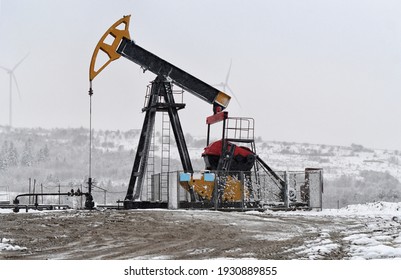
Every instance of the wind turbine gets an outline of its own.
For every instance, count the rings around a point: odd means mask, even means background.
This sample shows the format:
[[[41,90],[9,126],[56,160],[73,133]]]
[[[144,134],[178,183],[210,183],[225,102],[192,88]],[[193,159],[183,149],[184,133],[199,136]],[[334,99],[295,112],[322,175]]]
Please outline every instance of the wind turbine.
[[[227,73],[225,81],[218,84],[213,85],[213,86],[220,87],[222,88],[223,92],[226,92],[226,89],[228,89],[235,99],[239,106],[240,108],[241,106],[236,96],[233,91],[228,84],[228,82],[231,70],[232,64],[232,60],[231,58],[229,68]]]
[[[19,65],[25,60],[29,53],[24,57],[11,69],[1,66],[0,67],[2,69],[6,71],[9,76],[9,127],[12,127],[12,99],[13,95],[12,94],[12,90],[13,80],[14,80],[19,98],[21,98],[20,92],[17,80],[15,76],[14,72]]]

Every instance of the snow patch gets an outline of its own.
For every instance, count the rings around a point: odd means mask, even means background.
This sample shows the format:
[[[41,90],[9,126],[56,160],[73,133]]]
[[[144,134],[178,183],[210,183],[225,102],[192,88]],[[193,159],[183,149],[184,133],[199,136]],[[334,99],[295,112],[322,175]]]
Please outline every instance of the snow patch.
[[[227,250],[224,252],[229,253],[233,253],[242,251],[242,249],[240,248],[235,248]]]
[[[4,209],[0,208],[0,214],[6,214],[14,212],[11,210],[13,209]]]
[[[350,253],[354,256],[350,259],[380,259],[397,258],[401,258],[401,248],[394,248],[394,247],[382,244],[378,244],[380,245],[370,246],[357,246],[351,247]]]
[[[400,223],[394,219],[391,219],[387,216],[383,216],[379,217],[375,216],[374,222],[365,223],[365,228],[364,232],[356,233],[350,235],[342,239],[348,244],[349,248],[348,250],[351,259],[378,259],[401,258],[401,232],[400,234],[401,227]],[[394,211],[393,205],[386,205],[382,203],[369,205],[374,207],[380,211],[387,212],[388,207]],[[394,212],[390,213],[394,215]]]
[[[344,212],[359,213],[370,214],[375,214],[379,213],[382,214],[397,215],[401,215],[401,202],[399,203],[385,202],[375,202],[371,203],[351,205],[341,209],[343,213]]]
[[[26,247],[22,247],[17,245],[13,245],[14,241],[11,239],[6,238],[2,238],[0,244],[0,251],[22,251],[27,249]]]
[[[348,242],[349,240],[352,245],[365,246],[375,246],[381,244],[381,243],[372,237],[370,237],[366,234],[355,234],[342,239]]]
[[[286,215],[291,216],[295,215],[310,216],[367,216],[392,216],[395,222],[401,222],[401,202],[396,203],[394,202],[373,202],[370,203],[350,205],[346,207],[338,209],[330,209],[316,210],[306,211],[302,210],[282,212],[267,212],[268,215],[279,216]]]
[[[209,253],[214,251],[216,249],[208,248],[204,248],[200,249],[196,249],[192,251],[189,251],[189,255],[197,255]]]
[[[171,256],[165,255],[143,255],[145,256],[140,256],[132,258],[134,260],[166,260],[171,259]]]
[[[307,241],[301,246],[287,250],[289,252],[294,252],[298,255],[303,256],[307,256],[308,259],[312,260],[325,259],[323,258],[339,248],[341,245],[334,243],[330,238],[329,240],[330,235],[326,232],[321,232],[318,238],[311,240]]]
[[[399,237],[396,237],[393,241],[393,243],[397,243],[400,244],[401,247],[401,231],[398,236]]]

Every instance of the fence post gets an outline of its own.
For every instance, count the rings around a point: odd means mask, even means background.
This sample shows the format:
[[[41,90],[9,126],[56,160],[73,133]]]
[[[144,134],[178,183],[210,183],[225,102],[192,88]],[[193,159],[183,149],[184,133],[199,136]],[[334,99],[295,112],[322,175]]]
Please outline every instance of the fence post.
[[[83,200],[83,195],[80,196],[80,207],[82,210]],[[80,188],[81,194],[84,193],[82,191],[84,190],[82,189],[83,187],[81,183]]]
[[[289,181],[289,176],[288,171],[285,171],[284,174],[285,187],[284,190],[284,204],[287,211],[289,208],[289,189],[288,185]]]
[[[180,184],[179,172],[177,169],[176,174],[177,181],[176,179],[177,198],[177,204],[179,210],[180,207],[180,197],[181,199],[180,193],[181,189]]]
[[[244,208],[245,204],[244,206],[245,202],[244,204],[245,196],[245,185],[244,174],[242,170],[240,173],[240,182],[241,198],[241,210],[244,211]]]
[[[37,193],[36,192],[36,179],[34,179],[33,188],[33,194]]]
[[[320,186],[320,191],[319,189],[320,197],[320,209],[322,212],[323,208],[323,197],[324,187],[323,183],[324,185],[323,176],[323,170],[322,168],[319,172]]]
[[[159,180],[158,189],[159,187],[158,193],[159,191],[158,195],[159,193],[158,201],[161,202],[162,202],[162,178],[161,180],[162,176],[162,173],[160,173]]]
[[[31,194],[31,178],[29,178],[29,189],[28,193]],[[28,199],[28,203],[30,206],[31,202],[31,198],[29,195]]]
[[[178,191],[177,184],[170,184],[169,182],[168,187],[168,209],[178,209]],[[172,172],[171,174],[173,174]],[[170,179],[170,176],[169,177]]]
[[[218,177],[220,177],[220,173],[218,172],[216,172],[217,176],[215,176],[214,187],[214,207],[216,211],[218,208],[218,180],[219,182]]]

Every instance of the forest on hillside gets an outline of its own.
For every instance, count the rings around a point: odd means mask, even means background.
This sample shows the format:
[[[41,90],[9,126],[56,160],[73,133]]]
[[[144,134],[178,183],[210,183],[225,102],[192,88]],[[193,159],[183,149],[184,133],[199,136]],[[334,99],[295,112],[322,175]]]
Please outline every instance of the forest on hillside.
[[[0,186],[7,186],[11,192],[27,192],[29,182],[35,182],[36,186],[53,190],[59,186],[68,189],[77,187],[85,188],[89,172],[89,130],[84,128],[57,128],[53,129],[31,128],[14,128],[0,127]],[[113,199],[122,199],[126,190],[134,159],[140,130],[120,131],[100,130],[93,133],[92,165],[92,176],[95,180],[101,194],[105,189]],[[324,182],[324,206],[333,208],[350,204],[369,202],[381,200],[390,201],[401,201],[401,184],[399,180],[388,172],[368,169],[360,169],[351,174],[345,174],[328,177]],[[325,174],[330,175],[331,170],[337,170],[342,167],[339,163],[338,149],[324,145],[312,149],[306,144],[295,153],[291,148],[296,145],[284,142],[279,144],[279,153],[286,161],[305,152],[306,157],[326,165]],[[200,157],[193,159],[194,169],[199,170],[203,168],[203,161],[200,156],[201,151],[205,144],[205,139],[197,138],[187,134],[186,139],[189,149],[195,151]],[[372,153],[374,152],[359,145],[354,145],[343,149],[355,156],[359,153]],[[257,144],[262,151],[270,148],[273,144],[258,138]],[[181,164],[176,156],[171,159],[171,170],[181,170]],[[393,164],[399,164],[399,154],[396,150],[393,156],[389,157]],[[155,153],[155,166],[159,165],[160,157]],[[328,165],[335,157],[335,161],[332,166]]]

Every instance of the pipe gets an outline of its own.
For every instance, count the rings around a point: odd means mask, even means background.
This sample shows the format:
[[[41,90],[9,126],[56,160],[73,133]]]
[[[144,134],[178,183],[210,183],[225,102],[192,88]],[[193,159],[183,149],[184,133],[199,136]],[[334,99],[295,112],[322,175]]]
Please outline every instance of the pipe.
[[[17,195],[13,201],[14,205],[14,212],[19,212],[19,199],[17,198],[24,197],[29,197],[29,201],[31,197],[35,197],[35,209],[37,209],[39,205],[38,202],[38,196],[41,195],[42,197],[45,196],[57,196],[58,194],[59,198],[61,195],[68,196],[77,196],[88,195],[88,193],[83,193],[78,189],[75,193],[73,189],[71,189],[71,192],[63,193],[57,192],[59,193],[44,193],[40,194],[30,193],[21,194]],[[26,212],[28,212],[28,208],[26,208]]]

